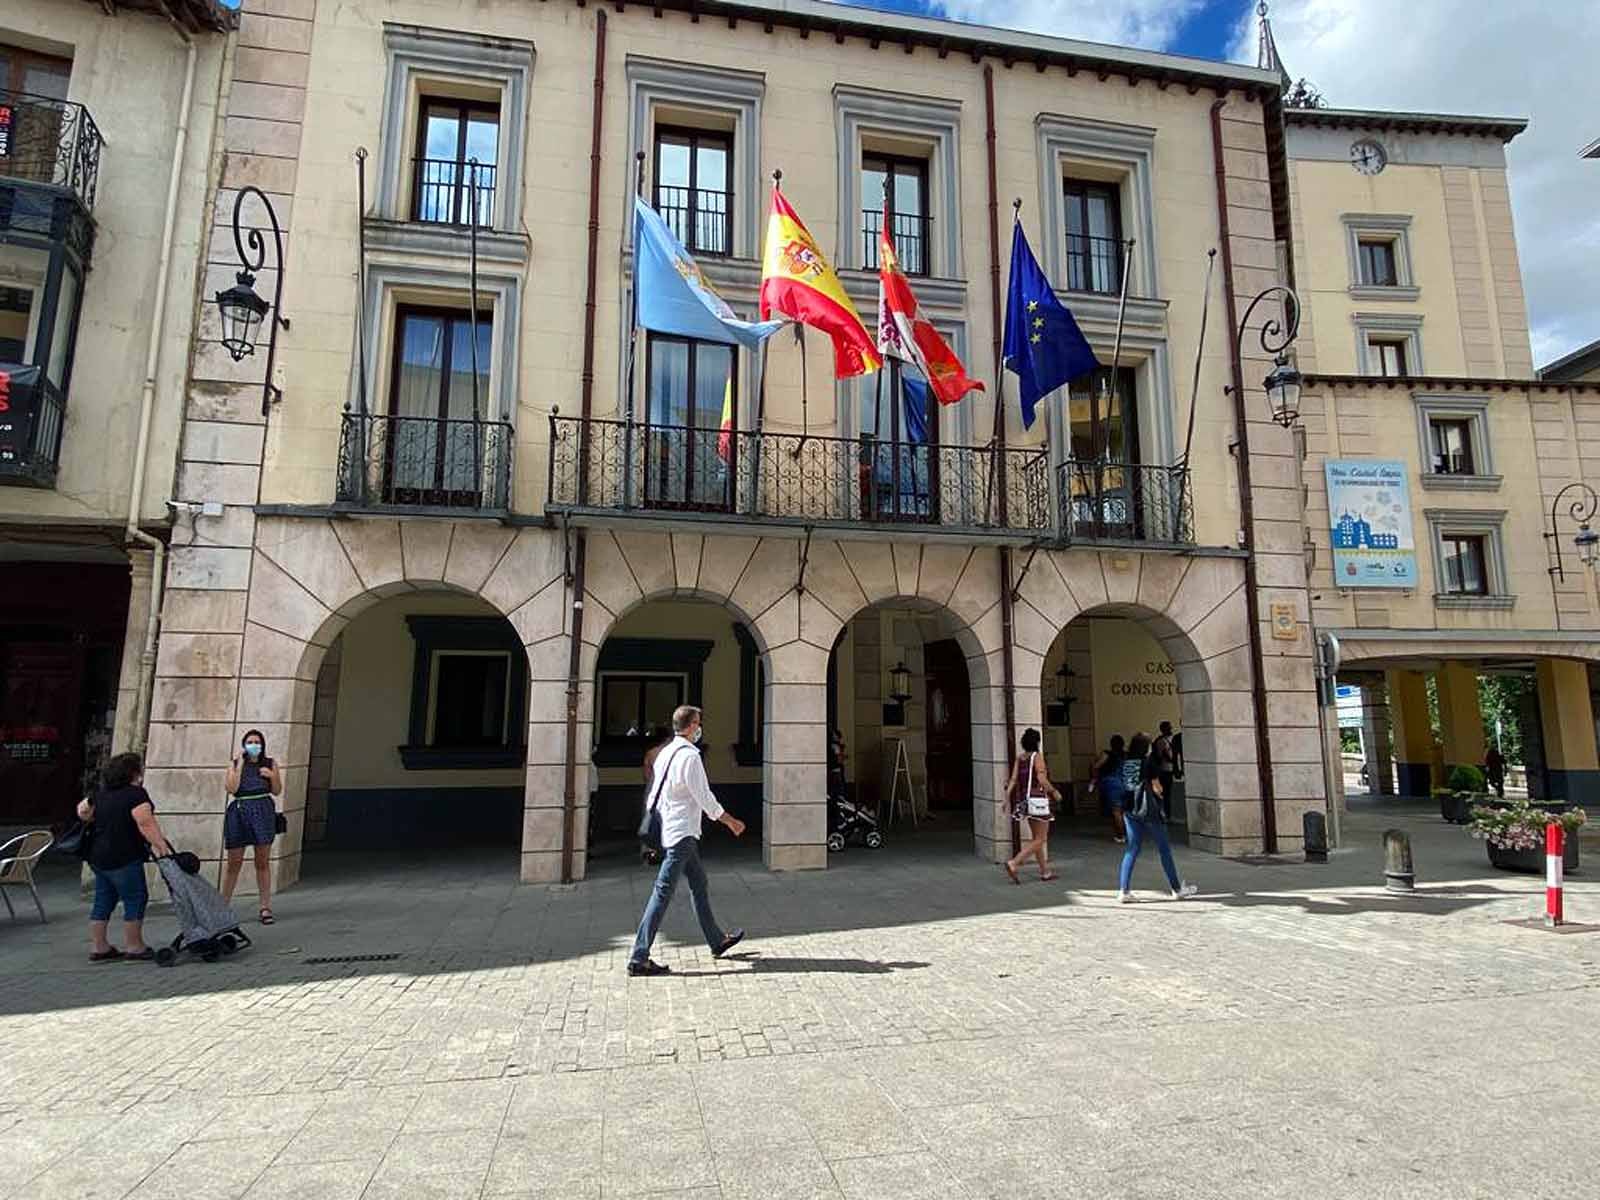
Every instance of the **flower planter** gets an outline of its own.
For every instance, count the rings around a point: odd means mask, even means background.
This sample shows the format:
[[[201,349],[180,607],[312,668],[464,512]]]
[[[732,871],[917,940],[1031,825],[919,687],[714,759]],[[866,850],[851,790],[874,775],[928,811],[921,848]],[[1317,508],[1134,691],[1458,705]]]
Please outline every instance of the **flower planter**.
[[[1496,869],[1544,875],[1547,869],[1545,848],[1541,846],[1532,850],[1516,850],[1504,849],[1489,841],[1487,845],[1489,861]],[[1563,866],[1564,872],[1574,872],[1579,866],[1579,837],[1575,834],[1569,834],[1566,839]]]

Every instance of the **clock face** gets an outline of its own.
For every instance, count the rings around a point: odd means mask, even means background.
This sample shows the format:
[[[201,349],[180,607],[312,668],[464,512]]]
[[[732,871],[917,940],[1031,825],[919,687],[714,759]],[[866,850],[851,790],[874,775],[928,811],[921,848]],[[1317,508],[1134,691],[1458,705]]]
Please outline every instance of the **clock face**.
[[[1350,149],[1350,161],[1355,170],[1364,175],[1372,176],[1383,170],[1387,163],[1387,154],[1381,144],[1371,139],[1363,139],[1353,143]]]

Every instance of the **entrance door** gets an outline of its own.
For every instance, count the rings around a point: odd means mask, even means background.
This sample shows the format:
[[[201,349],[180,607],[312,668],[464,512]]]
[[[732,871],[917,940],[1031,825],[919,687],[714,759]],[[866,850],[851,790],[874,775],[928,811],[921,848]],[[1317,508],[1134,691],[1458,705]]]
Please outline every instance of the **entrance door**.
[[[54,642],[14,642],[0,646],[0,824],[47,824],[67,820],[79,793],[82,750],[79,734],[80,686],[84,655],[82,639]]]
[[[956,642],[948,639],[926,644],[924,652],[926,686],[927,792],[929,807],[933,810],[961,810],[970,808],[972,770],[970,708],[970,688],[965,656]]]

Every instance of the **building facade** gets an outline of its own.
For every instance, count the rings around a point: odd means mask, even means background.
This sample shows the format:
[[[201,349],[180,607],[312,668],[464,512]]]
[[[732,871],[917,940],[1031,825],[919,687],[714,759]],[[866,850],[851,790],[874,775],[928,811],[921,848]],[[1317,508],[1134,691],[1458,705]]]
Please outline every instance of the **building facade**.
[[[197,271],[214,182],[209,175],[232,13],[212,0],[117,5],[19,0],[0,13],[0,826],[63,823],[112,748],[142,747],[153,687],[157,609],[169,541],[200,536],[170,509],[195,311]]]
[[[682,701],[705,706],[713,787],[752,824],[773,869],[825,867],[830,727],[843,734],[847,785],[1004,857],[1013,832],[1001,798],[1014,737],[1040,725],[1080,805],[1095,744],[1169,719],[1184,729],[1189,842],[1225,854],[1298,845],[1302,814],[1326,805],[1295,440],[1273,421],[1261,385],[1272,359],[1226,326],[1279,277],[1290,239],[1282,119],[1273,72],[821,5],[520,3],[339,5],[245,0],[225,121],[220,189],[261,188],[285,230],[282,306],[270,381],[264,345],[236,363],[207,304],[194,351],[176,500],[223,510],[197,521],[206,545],[176,549],[163,622],[148,778],[185,813],[187,845],[220,844],[223,769],[245,728],[260,727],[289,775],[278,874],[288,884],[317,849],[490,839],[517,853],[523,880],[581,878],[589,852],[632,832],[645,734]],[[631,197],[642,190],[740,315],[753,316],[772,177],[833,259],[856,306],[874,326],[876,233],[886,221],[923,307],[989,390],[931,412],[913,380],[834,381],[826,338],[777,336],[764,356],[631,331]],[[995,377],[1012,199],[1034,248],[1106,368],[1053,400],[1030,431]],[[220,218],[209,243],[205,298],[232,283],[239,256]],[[1196,355],[1208,285],[1211,331]]]
[[[1459,766],[1481,766],[1495,743],[1520,742],[1532,794],[1593,803],[1596,796],[1596,731],[1592,698],[1600,608],[1580,537],[1592,516],[1599,389],[1577,369],[1534,373],[1503,149],[1527,124],[1515,119],[1324,109],[1286,111],[1297,281],[1305,310],[1298,358],[1303,373],[1307,553],[1314,623],[1339,644],[1339,681],[1361,687],[1364,703],[1362,740],[1375,791],[1425,797]],[[1491,714],[1483,707],[1484,680],[1500,681],[1501,702]]]

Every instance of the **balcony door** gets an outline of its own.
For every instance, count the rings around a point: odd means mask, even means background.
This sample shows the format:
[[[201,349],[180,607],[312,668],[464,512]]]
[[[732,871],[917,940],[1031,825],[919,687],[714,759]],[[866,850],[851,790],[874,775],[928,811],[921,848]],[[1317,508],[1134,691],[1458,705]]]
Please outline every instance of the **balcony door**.
[[[62,104],[67,98],[73,61],[10,45],[0,44],[0,174],[40,183],[67,183],[61,135],[64,119]]]
[[[478,227],[492,227],[498,159],[499,112],[497,104],[446,98],[424,98],[420,106],[417,153],[414,165],[413,220],[465,226],[475,219]]]
[[[1120,293],[1124,263],[1120,224],[1120,197],[1115,184],[1067,179],[1064,185],[1068,290],[1116,295]]]
[[[652,333],[647,346],[648,399],[644,448],[644,498],[648,507],[709,511],[732,511],[733,487],[740,448],[735,350],[732,346]]]
[[[472,322],[467,311],[403,306],[397,311],[388,421],[383,422],[384,502],[398,505],[480,507],[484,477],[486,422],[492,409],[489,388],[493,313],[481,312],[477,320],[477,387],[474,395],[473,378]]]
[[[1069,424],[1063,486],[1072,535],[1087,538],[1139,538],[1140,449],[1134,370],[1119,367],[1113,386],[1110,368],[1100,368],[1069,385]]]
[[[862,159],[861,200],[863,212],[863,267],[875,271],[879,264],[879,241],[884,222],[888,223],[892,241],[902,269],[909,275],[929,275],[928,163],[925,159],[869,153]]]
[[[939,405],[921,373],[911,366],[891,360],[880,373],[861,384],[868,394],[861,415],[863,520],[939,523]]]
[[[732,151],[730,135],[723,132],[662,127],[656,134],[654,185],[655,208],[675,235],[692,253],[726,257],[731,253],[731,207]]]

